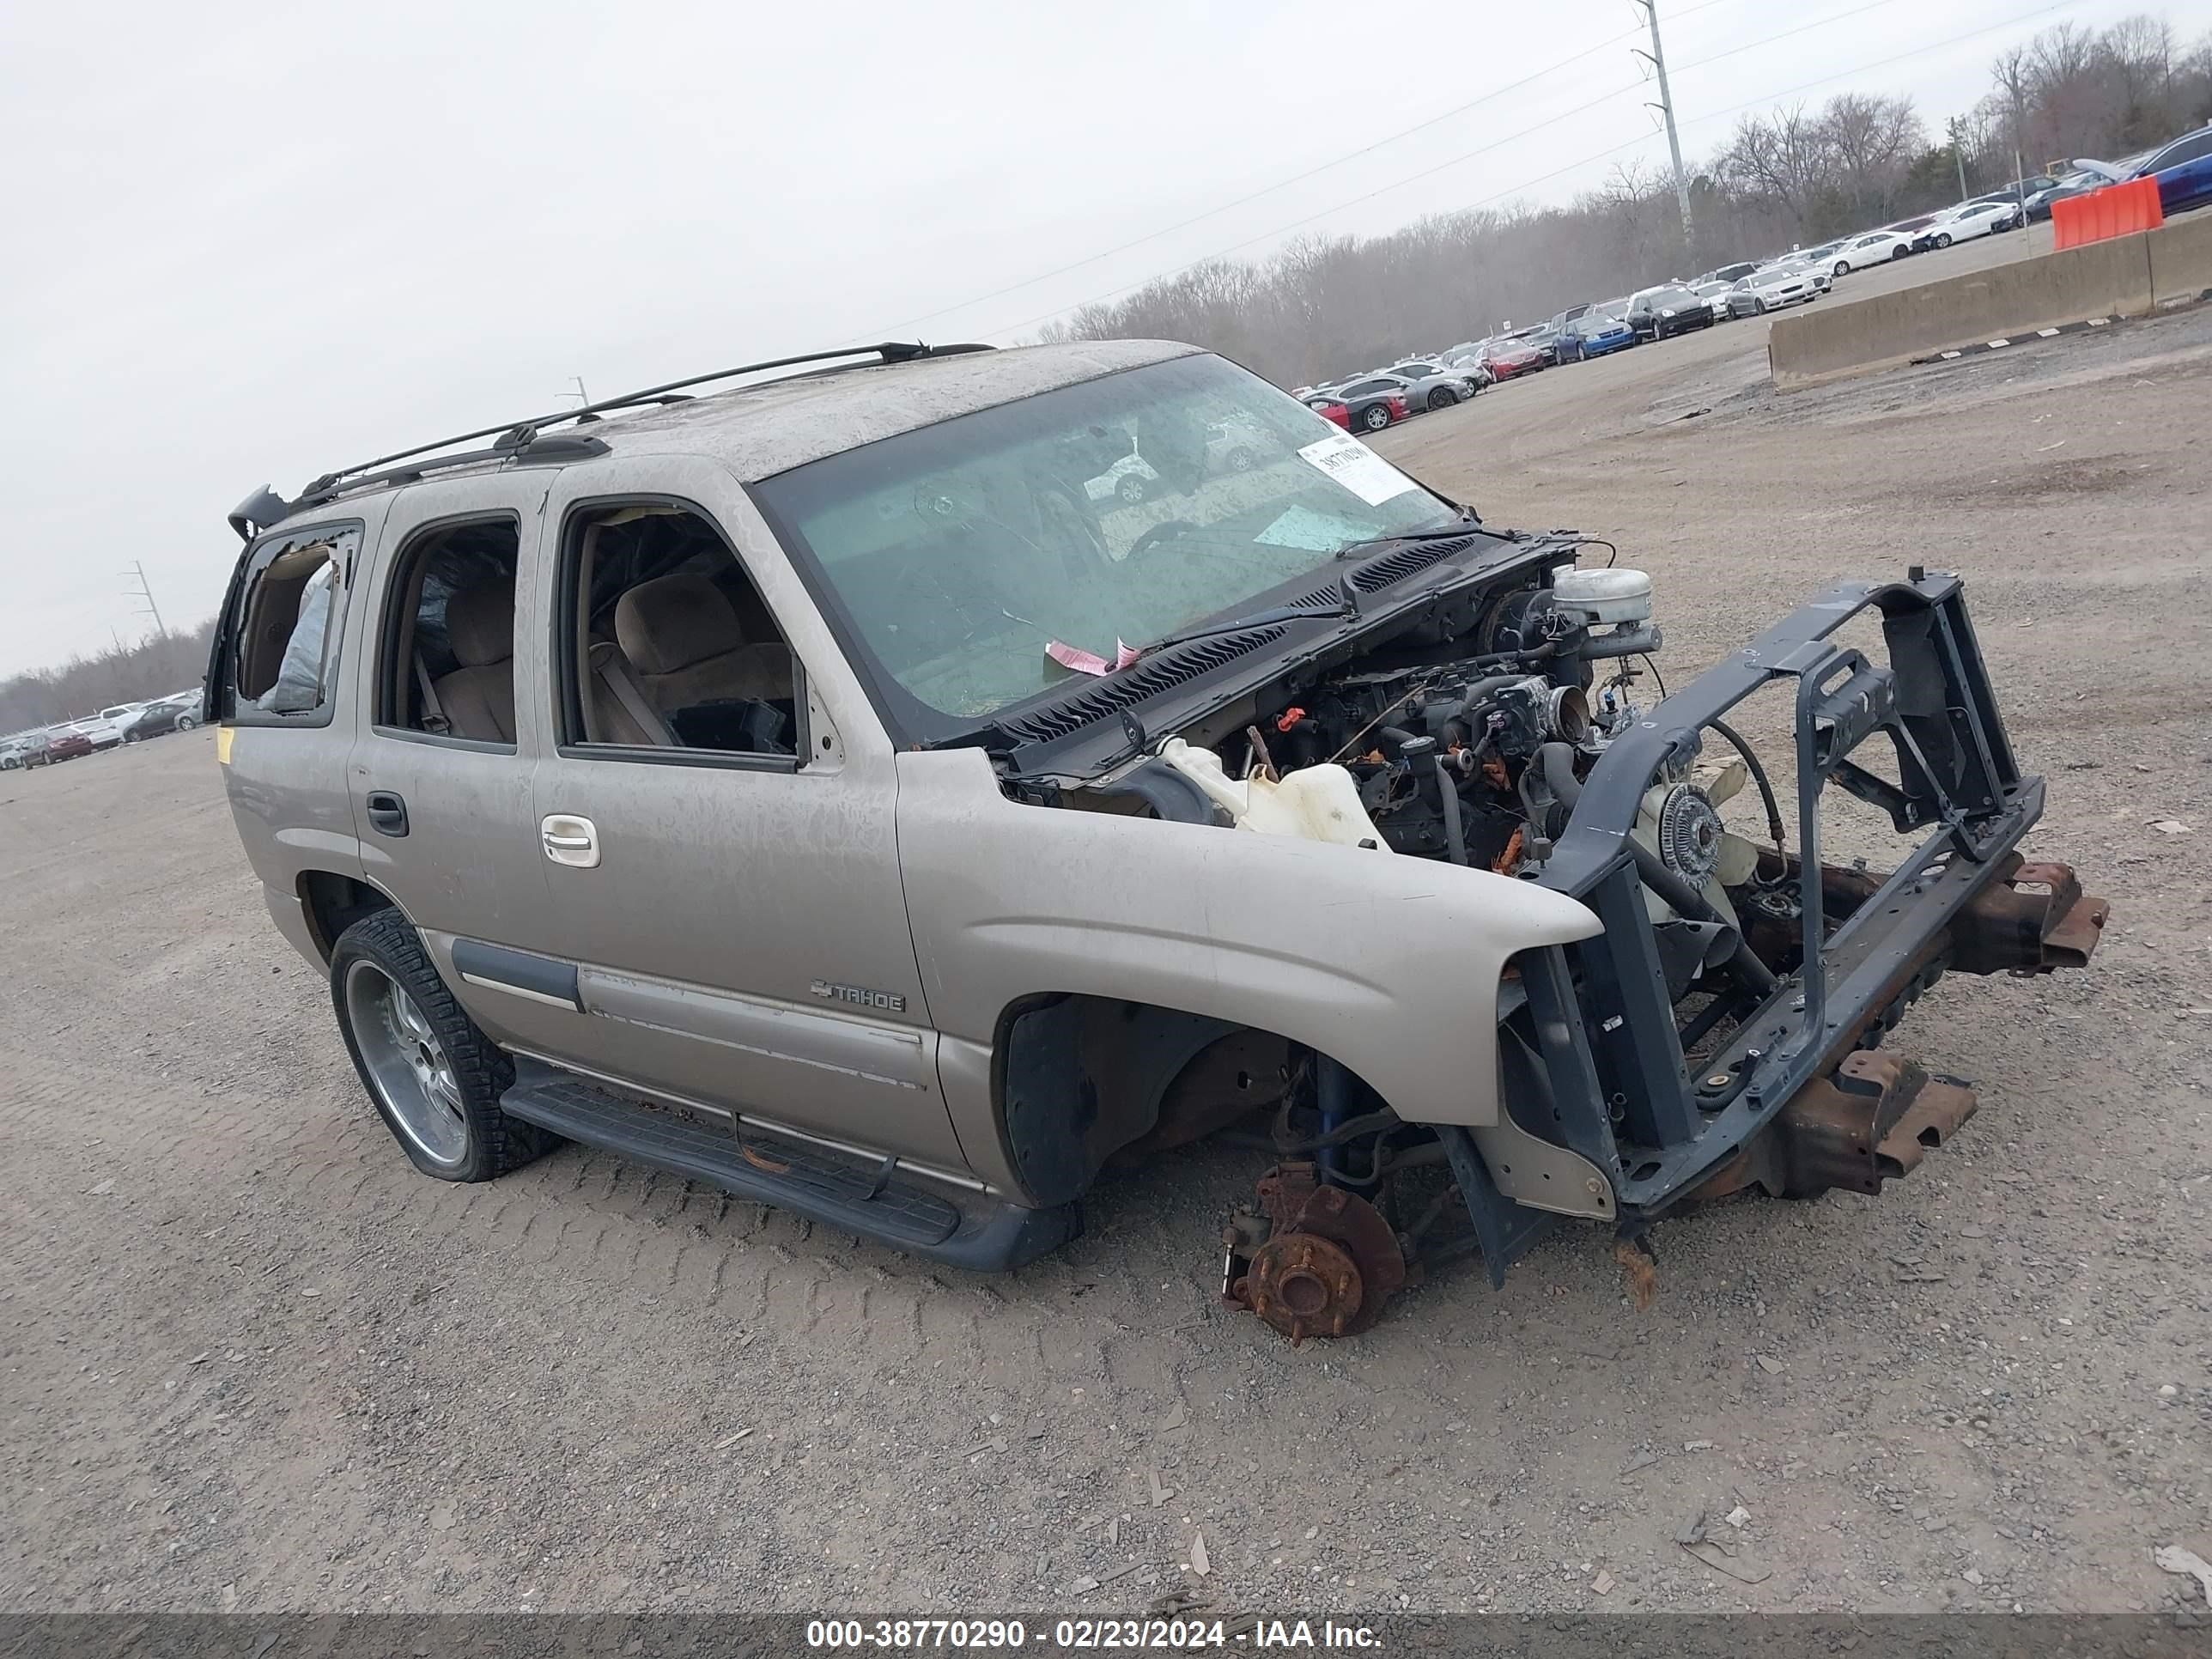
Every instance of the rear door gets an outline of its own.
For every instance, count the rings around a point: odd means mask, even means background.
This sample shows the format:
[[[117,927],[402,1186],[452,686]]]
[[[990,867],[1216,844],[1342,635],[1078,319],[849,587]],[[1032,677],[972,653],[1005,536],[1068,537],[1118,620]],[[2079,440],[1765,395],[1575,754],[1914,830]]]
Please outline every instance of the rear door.
[[[896,777],[890,743],[838,659],[828,632],[744,494],[720,466],[666,459],[625,464],[618,458],[564,475],[548,510],[551,581],[533,621],[556,667],[539,711],[554,739],[535,776],[536,823],[519,843],[548,881],[545,927],[531,939],[574,964],[583,1007],[540,1046],[544,1056],[677,1097],[765,1118],[841,1141],[957,1170],[963,1163],[937,1081],[936,1052],[907,920],[895,835]],[[696,590],[698,602],[670,616],[624,596],[671,580]],[[625,742],[608,720],[669,728],[659,741]],[[782,692],[747,677],[781,663]],[[617,713],[626,699],[651,705],[629,719]],[[623,682],[619,690],[593,664],[607,664]]]
[[[400,492],[387,518],[362,632],[357,702],[362,717],[345,774],[355,819],[359,823],[364,878],[391,897],[416,926],[448,984],[480,1024],[502,1042],[534,1036],[548,1009],[468,971],[471,952],[490,951],[503,963],[543,932],[546,893],[532,813],[532,774],[544,745],[542,683],[528,653],[514,651],[512,615],[527,603],[537,570],[541,510],[554,476],[541,470],[420,483]],[[497,617],[506,585],[514,592],[505,646],[485,618]],[[447,619],[470,605],[474,637],[456,645]],[[483,710],[508,701],[514,711],[503,723],[486,724]],[[506,979],[531,978],[519,963]]]

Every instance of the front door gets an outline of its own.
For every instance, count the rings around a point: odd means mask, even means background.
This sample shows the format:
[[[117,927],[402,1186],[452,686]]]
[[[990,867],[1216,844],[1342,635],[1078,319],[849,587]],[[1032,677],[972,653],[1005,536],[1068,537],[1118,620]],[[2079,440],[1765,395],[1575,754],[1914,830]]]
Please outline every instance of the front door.
[[[908,923],[895,840],[896,776],[889,743],[872,722],[845,718],[807,691],[803,658],[825,651],[828,636],[787,568],[775,561],[741,562],[726,526],[766,532],[728,475],[701,464],[686,495],[616,494],[623,468],[617,460],[556,489],[547,515],[549,587],[537,623],[550,643],[550,751],[534,775],[535,848],[548,888],[546,941],[575,965],[583,1015],[553,1059],[670,1095],[745,1113],[831,1139],[955,1169],[963,1164],[936,1078],[935,1051]],[[665,491],[670,463],[661,459],[649,476]]]

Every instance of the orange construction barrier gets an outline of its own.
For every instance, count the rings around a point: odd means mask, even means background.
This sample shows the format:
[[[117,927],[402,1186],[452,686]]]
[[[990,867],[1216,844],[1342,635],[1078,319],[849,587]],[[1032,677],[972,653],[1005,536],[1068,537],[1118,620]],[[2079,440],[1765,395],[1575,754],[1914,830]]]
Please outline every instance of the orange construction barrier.
[[[2063,250],[2091,242],[2157,228],[2165,222],[2156,178],[2144,178],[2076,197],[2055,201],[2051,204],[2055,250]]]

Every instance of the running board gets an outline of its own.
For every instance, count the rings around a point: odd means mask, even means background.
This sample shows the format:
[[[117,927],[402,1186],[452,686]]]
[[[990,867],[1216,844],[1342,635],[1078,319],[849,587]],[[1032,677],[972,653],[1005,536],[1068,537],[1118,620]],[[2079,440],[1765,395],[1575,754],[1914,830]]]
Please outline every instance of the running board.
[[[550,1065],[517,1058],[515,1082],[500,1097],[502,1111],[564,1138],[645,1161],[750,1200],[768,1204],[946,1265],[979,1271],[1002,1271],[1027,1263],[1080,1235],[1082,1217],[1077,1205],[1030,1210],[980,1193],[964,1208],[895,1175],[888,1162],[879,1170],[797,1139],[764,1134],[744,1142],[733,1133],[617,1094]]]

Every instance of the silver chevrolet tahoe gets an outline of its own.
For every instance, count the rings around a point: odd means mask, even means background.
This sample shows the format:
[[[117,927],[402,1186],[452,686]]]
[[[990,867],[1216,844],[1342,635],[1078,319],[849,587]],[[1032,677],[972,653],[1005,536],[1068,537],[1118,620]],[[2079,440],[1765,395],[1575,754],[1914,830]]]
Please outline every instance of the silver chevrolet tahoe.
[[[1223,1295],[1295,1339],[1357,1332],[1424,1271],[1478,1255],[1493,1279],[1562,1217],[1601,1224],[1643,1274],[1656,1218],[1736,1192],[1879,1191],[1966,1118],[1973,1095],[1884,1045],[1900,1015],[1944,971],[2031,973],[2086,962],[2106,913],[2063,866],[2022,860],[2045,787],[2014,764],[1956,577],[1936,570],[1832,587],[1673,696],[1638,700],[1662,639],[1648,576],[1580,562],[1584,538],[1495,529],[1242,368],[1182,344],[1118,341],[1009,350],[890,345],[750,366],[413,448],[248,501],[206,685],[231,807],[276,927],[330,981],[339,1028],[374,1105],[421,1171],[450,1182],[493,1179],[564,1139],[599,1145],[942,1263],[1006,1270],[1076,1237],[1083,1195],[1105,1169],[1219,1133],[1258,1154],[1254,1204],[1224,1218]],[[1894,859],[1824,862],[1821,826],[1837,797],[1902,842]],[[1764,760],[1727,717],[1759,692],[1779,698],[1781,740]],[[1133,453],[1154,480],[1135,501],[1086,485]],[[1239,433],[1243,465],[1214,464],[1223,430]]]

